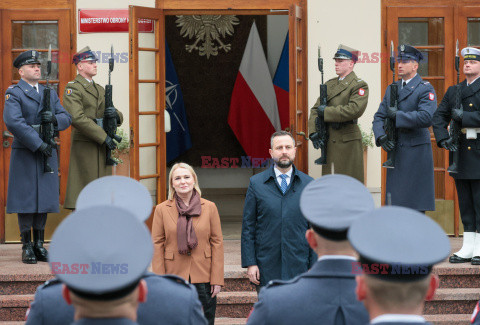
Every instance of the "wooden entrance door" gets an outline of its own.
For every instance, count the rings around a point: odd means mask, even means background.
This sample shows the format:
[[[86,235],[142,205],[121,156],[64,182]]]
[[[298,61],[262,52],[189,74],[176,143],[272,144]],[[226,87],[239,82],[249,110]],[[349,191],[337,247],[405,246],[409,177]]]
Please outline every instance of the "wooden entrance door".
[[[155,201],[159,203],[166,199],[166,164],[165,160],[166,144],[165,135],[163,127],[164,116],[163,105],[165,101],[165,74],[164,29],[160,28],[156,37],[156,41],[147,46],[142,47],[139,43],[141,39],[149,36],[139,35],[135,29],[136,20],[144,18],[152,19],[161,27],[164,23],[165,15],[217,14],[234,15],[254,15],[289,14],[289,32],[290,38],[289,49],[290,71],[289,75],[290,117],[289,129],[296,138],[298,146],[295,164],[301,171],[308,172],[308,146],[302,134],[307,134],[308,110],[306,106],[307,100],[307,44],[306,3],[302,0],[249,1],[243,0],[222,0],[200,1],[178,0],[163,0],[156,3],[157,9],[137,7],[131,7],[130,14],[130,87],[131,137],[134,148],[131,152],[132,157],[131,174],[134,178],[139,179],[152,189],[156,189]],[[142,118],[146,119],[155,124],[149,141],[143,142],[138,133]],[[147,155],[147,150],[151,151],[149,157],[156,157],[156,170],[152,165],[149,171],[142,172],[142,150]],[[149,64],[155,67],[156,74],[141,78],[139,74],[147,60],[151,60]],[[144,107],[140,102],[142,87],[150,103]]]
[[[38,51],[42,62],[42,79],[45,79],[47,53],[49,45],[52,44],[52,71],[50,77],[51,86],[56,90],[58,94],[62,94],[64,87],[70,78],[70,9],[51,9],[49,10],[0,10],[2,32],[0,38],[2,54],[1,63],[2,70],[0,86],[0,91],[3,96],[7,87],[18,82],[20,78],[17,69],[13,68],[13,60],[22,52],[28,49],[34,49]],[[18,226],[16,214],[6,215],[6,203],[8,183],[8,177],[12,137],[4,125],[3,120],[4,96],[0,100],[0,127],[2,134],[2,145],[0,149],[0,169],[2,174],[0,178],[0,243],[19,240]],[[69,131],[60,133],[59,146],[59,169],[61,202],[63,202],[66,188],[69,148]],[[47,239],[54,227],[49,227],[50,224],[59,222],[53,217],[49,217],[46,230]]]
[[[455,51],[455,40],[452,36],[454,28],[454,7],[386,7],[387,32],[384,38],[383,47],[383,52],[388,53],[391,39],[395,45],[402,44],[408,44],[414,46],[421,51],[424,56],[424,60],[420,62],[418,73],[425,80],[429,81],[435,89],[437,96],[437,102],[440,103],[448,86],[455,83],[454,61]],[[430,127],[434,163],[436,212],[432,215],[444,228],[450,234],[458,234],[458,210],[453,207],[458,206],[453,179],[448,174],[448,152],[438,147],[434,138],[433,132]],[[382,93],[384,93],[387,85],[392,81],[392,73],[388,68],[388,60],[386,60],[383,71],[382,80]],[[385,192],[386,170],[382,169],[382,202],[384,202]],[[386,153],[382,151],[382,161],[386,161]],[[456,215],[452,220],[451,215]]]

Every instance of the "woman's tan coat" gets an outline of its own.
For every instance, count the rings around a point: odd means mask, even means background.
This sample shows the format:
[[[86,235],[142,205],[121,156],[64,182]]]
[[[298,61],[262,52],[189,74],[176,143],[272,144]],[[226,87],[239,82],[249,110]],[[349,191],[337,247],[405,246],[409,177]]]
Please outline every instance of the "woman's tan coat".
[[[201,215],[198,217],[193,217],[193,225],[198,241],[198,246],[191,251],[191,255],[185,255],[179,254],[177,244],[177,227],[178,213],[175,200],[167,200],[158,205],[155,210],[152,228],[152,236],[154,244],[154,254],[152,263],[153,271],[158,274],[174,274],[182,277],[192,283],[209,283],[212,285],[224,285],[224,258],[223,239],[219,214],[216,205],[212,202],[201,198]]]

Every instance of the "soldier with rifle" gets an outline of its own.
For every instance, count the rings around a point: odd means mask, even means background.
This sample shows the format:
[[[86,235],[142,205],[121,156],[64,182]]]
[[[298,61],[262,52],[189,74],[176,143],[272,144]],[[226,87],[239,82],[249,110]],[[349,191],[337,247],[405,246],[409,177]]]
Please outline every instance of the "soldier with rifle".
[[[98,178],[112,174],[113,161],[107,160],[107,153],[116,148],[116,144],[113,139],[114,129],[123,122],[123,114],[114,107],[111,98],[111,84],[109,90],[109,102],[107,107],[105,89],[93,81],[93,77],[97,74],[97,58],[94,52],[87,46],[74,55],[73,62],[77,68],[78,74],[75,79],[67,84],[63,97],[65,107],[72,116],[72,123],[73,127],[71,138],[71,147],[69,171],[66,196],[64,207],[68,209],[75,209],[76,200],[81,190],[89,183]],[[113,69],[113,60],[109,66]],[[112,128],[112,121],[116,126]]]
[[[22,262],[28,264],[34,264],[38,261],[47,261],[48,251],[43,247],[45,226],[48,213],[59,213],[59,192],[58,163],[56,145],[54,138],[56,132],[64,130],[70,126],[71,118],[61,105],[57,94],[48,87],[48,77],[51,67],[51,51],[49,49],[47,69],[47,88],[38,83],[41,78],[41,63],[39,59],[39,52],[35,50],[30,50],[20,54],[13,63],[21,78],[18,83],[9,87],[6,92],[3,120],[11,134],[6,131],[6,136],[14,137],[10,159],[10,164],[6,213],[17,213],[22,246]],[[33,243],[31,241],[33,228]]]
[[[464,58],[463,71],[466,79],[459,84],[459,71],[457,75],[457,84],[449,87],[433,118],[433,129],[438,146],[450,150],[450,166],[448,170],[455,181],[458,197],[461,218],[464,228],[463,244],[461,249],[450,257],[449,262],[454,263],[465,263],[470,262],[474,265],[480,265],[480,141],[480,80],[480,50],[470,47],[462,49],[461,54]],[[459,70],[458,43],[457,40],[457,53],[455,63],[458,72]],[[450,134],[447,128],[450,123]]]
[[[335,70],[338,77],[328,80],[325,85],[321,84],[321,94],[315,105],[311,109],[309,120],[309,137],[316,149],[322,149],[321,156],[315,163],[322,164],[322,175],[332,174],[334,165],[335,173],[348,175],[364,183],[363,149],[361,132],[357,124],[358,118],[362,116],[367,106],[368,100],[368,86],[366,82],[356,76],[353,70],[358,58],[358,51],[344,45],[340,45],[334,57],[335,63]],[[319,68],[323,75],[323,63],[319,54]]]
[[[436,97],[434,87],[427,81],[423,81],[417,72],[420,62],[423,58],[422,53],[412,46],[401,44],[398,48],[398,75],[402,78],[388,87],[378,110],[374,115],[373,129],[377,146],[380,146],[389,153],[387,162],[383,166],[387,168],[386,192],[390,194],[392,205],[402,206],[423,212],[435,209],[433,157],[428,127],[432,125],[432,117],[436,107]],[[391,50],[391,67],[394,72],[394,57],[393,50]]]

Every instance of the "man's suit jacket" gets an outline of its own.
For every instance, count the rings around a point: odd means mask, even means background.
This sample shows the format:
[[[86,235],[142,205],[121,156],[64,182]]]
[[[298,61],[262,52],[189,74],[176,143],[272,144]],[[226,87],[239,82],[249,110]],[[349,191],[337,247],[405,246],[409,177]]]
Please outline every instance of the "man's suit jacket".
[[[288,280],[306,271],[315,263],[316,255],[310,248],[305,238],[305,233],[309,226],[302,214],[299,207],[300,196],[303,189],[313,178],[299,171],[294,166],[288,190],[283,194],[278,183],[272,166],[263,172],[251,177],[245,200],[242,229],[241,244],[242,267],[257,265],[260,271],[260,285],[265,285],[271,280],[277,279]]]
[[[347,258],[343,259],[330,259],[318,261],[311,270],[289,281],[273,281],[260,291],[259,301],[254,305],[254,309],[248,320],[248,324],[302,324],[361,325],[369,323],[369,316],[362,302],[356,299],[355,290],[356,284],[353,264],[355,261]]]
[[[177,239],[177,227],[178,213],[175,200],[167,200],[157,206],[155,210],[152,228],[152,236],[154,243],[154,256],[152,262],[153,271],[158,274],[174,274],[179,276],[192,283],[209,283],[212,285],[224,285],[224,258],[223,239],[219,214],[215,204],[202,198],[201,201],[201,215],[197,217],[193,217],[193,225],[198,241],[198,246],[191,251],[191,255],[183,255],[178,252]]]

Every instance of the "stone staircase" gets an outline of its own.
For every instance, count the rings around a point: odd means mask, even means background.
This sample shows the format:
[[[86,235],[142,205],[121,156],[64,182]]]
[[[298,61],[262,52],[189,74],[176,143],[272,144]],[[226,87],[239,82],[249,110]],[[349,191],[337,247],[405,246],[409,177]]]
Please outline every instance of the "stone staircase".
[[[440,278],[440,286],[434,299],[425,303],[424,314],[427,320],[435,324],[456,325],[469,324],[470,316],[477,302],[480,298],[480,268],[465,264],[454,265],[444,261],[433,270]],[[20,245],[0,245],[0,325],[13,324],[23,324],[26,310],[33,298],[36,287],[51,277],[47,263],[32,265],[22,264],[19,260]],[[223,291],[219,294],[217,302],[217,319],[216,324],[224,325],[231,324],[245,324],[249,313],[257,298],[256,291],[246,278],[245,270],[240,267],[240,242],[236,240],[225,240],[225,286]],[[461,239],[451,238],[453,250],[457,250],[461,243]]]

